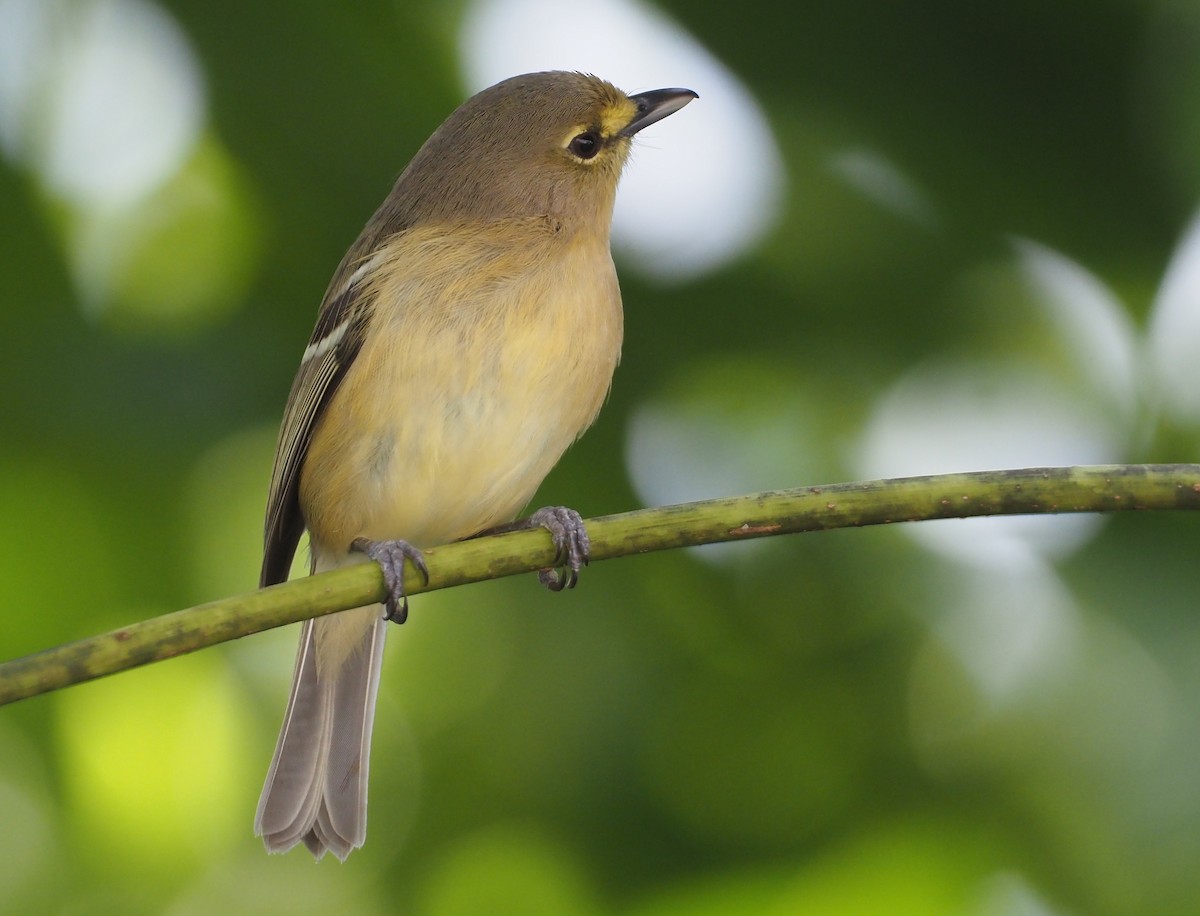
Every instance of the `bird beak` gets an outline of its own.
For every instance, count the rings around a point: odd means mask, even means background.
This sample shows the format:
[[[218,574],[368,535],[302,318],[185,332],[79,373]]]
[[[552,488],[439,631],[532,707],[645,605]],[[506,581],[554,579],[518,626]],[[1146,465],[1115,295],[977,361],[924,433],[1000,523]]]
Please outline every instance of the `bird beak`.
[[[689,89],[679,88],[667,88],[636,94],[628,98],[637,105],[637,113],[632,121],[619,132],[619,136],[630,137],[642,129],[674,113],[698,97],[697,93]]]

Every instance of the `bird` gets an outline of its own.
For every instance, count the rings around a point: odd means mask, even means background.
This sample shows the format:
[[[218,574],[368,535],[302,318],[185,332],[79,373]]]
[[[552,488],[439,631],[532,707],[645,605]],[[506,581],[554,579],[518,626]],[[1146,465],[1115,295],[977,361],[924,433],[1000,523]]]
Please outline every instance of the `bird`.
[[[600,78],[579,72],[547,71],[511,77],[467,99],[421,146],[333,273],[286,404],[269,487],[260,588],[286,580],[303,532],[308,531],[311,574],[373,560],[383,569],[388,601],[304,622],[284,719],[257,810],[254,827],[269,852],[284,852],[301,843],[319,860],[327,851],[342,860],[365,842],[370,743],[388,620],[403,621],[407,611],[402,575],[406,560],[428,577],[421,549],[520,524],[546,527],[554,539],[563,571],[542,570],[542,583],[556,589],[573,585],[588,552],[586,529],[575,511],[551,506],[513,523],[565,450],[593,423],[609,390],[622,345],[623,311],[609,240],[617,185],[635,134],[699,97],[690,89],[669,88],[628,95]]]

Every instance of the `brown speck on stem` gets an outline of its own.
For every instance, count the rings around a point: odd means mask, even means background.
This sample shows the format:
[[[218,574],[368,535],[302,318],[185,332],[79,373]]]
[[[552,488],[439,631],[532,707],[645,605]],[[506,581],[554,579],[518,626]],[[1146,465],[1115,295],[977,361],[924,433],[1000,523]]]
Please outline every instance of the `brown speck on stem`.
[[[729,535],[751,535],[772,533],[780,529],[781,525],[777,524],[758,526],[752,526],[745,522],[744,524],[735,529],[729,531]]]

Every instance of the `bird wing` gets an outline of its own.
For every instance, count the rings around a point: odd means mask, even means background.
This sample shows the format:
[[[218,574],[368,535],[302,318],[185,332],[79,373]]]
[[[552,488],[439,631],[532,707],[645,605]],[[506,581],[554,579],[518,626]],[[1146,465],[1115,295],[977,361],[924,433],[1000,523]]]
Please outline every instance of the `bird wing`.
[[[322,308],[290,392],[278,440],[268,499],[264,535],[264,551],[259,587],[286,581],[305,523],[299,503],[300,474],[316,424],[359,352],[370,310],[363,301],[365,268],[353,272],[337,294]]]

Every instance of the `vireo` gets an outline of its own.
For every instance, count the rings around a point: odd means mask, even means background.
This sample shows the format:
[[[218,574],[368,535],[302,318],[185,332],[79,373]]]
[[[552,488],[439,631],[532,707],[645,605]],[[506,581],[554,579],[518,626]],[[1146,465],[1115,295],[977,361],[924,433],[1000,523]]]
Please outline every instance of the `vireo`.
[[[420,548],[454,541],[512,521],[568,446],[593,422],[606,396],[621,349],[623,316],[609,241],[614,194],[634,133],[683,107],[697,95],[683,88],[628,95],[594,76],[563,71],[517,75],[477,94],[455,111],[422,146],[334,272],[287,401],[270,485],[260,586],[285,581],[302,532],[308,530],[313,573],[372,558],[380,563],[392,594],[385,609],[373,604],[304,623],[291,692],[254,826],[272,853],[303,843],[319,859],[327,850],[342,859],[365,841],[369,751],[387,619],[401,619],[406,608],[401,577],[405,558],[424,571]],[[587,553],[586,533],[577,513],[556,507],[536,511],[529,521],[552,531],[565,571],[542,574],[552,588],[572,583]]]

